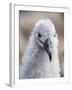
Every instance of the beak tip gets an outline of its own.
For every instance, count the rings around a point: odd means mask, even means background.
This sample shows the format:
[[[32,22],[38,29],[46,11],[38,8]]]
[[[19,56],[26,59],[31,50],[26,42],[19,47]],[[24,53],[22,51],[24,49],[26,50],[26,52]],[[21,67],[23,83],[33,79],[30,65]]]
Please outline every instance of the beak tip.
[[[50,63],[52,61],[50,58]]]
[[[50,53],[49,55],[50,63],[52,61],[52,57]]]
[[[44,45],[44,47],[49,57],[51,63],[52,60],[52,56],[51,53],[49,49],[50,48],[48,43],[48,39],[46,39]]]

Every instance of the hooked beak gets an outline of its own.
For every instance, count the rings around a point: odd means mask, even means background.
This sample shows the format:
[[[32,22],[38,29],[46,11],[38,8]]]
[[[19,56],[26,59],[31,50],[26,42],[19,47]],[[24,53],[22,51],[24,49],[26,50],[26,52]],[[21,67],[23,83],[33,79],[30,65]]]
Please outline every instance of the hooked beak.
[[[50,61],[52,60],[52,55],[50,50],[51,46],[50,43],[51,45],[50,41],[51,43],[50,39],[46,39],[44,44],[44,48],[46,51],[49,57]]]

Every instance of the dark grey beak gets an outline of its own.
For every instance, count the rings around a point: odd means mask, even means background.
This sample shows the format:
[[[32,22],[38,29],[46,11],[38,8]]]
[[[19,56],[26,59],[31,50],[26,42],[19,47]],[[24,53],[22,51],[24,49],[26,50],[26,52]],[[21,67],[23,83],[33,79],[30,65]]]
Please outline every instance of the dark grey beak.
[[[52,60],[52,55],[50,50],[51,46],[50,47],[51,44],[49,39],[46,39],[44,44],[44,48],[46,51],[49,57],[50,61]]]

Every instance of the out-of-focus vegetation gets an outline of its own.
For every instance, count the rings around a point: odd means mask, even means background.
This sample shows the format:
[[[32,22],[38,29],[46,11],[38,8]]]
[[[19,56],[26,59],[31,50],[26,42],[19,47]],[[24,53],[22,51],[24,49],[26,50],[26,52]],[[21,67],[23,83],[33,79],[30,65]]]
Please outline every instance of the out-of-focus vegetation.
[[[48,18],[50,18],[53,22],[55,26],[56,30],[58,34],[59,40],[59,56],[61,71],[61,75],[64,76],[64,14],[62,13],[48,12],[42,12],[28,11],[19,11],[19,33],[20,31],[19,40],[20,38],[19,43],[19,47],[20,45],[19,50],[19,55],[20,65],[22,61],[21,62],[22,58],[22,57],[24,53],[29,39],[32,29],[37,21],[41,19]]]

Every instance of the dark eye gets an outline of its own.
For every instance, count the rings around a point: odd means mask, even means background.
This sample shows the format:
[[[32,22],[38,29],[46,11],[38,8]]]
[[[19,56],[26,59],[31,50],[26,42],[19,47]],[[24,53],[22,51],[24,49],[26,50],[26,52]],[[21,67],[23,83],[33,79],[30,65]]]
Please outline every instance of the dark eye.
[[[38,37],[41,37],[41,34],[39,32]]]

